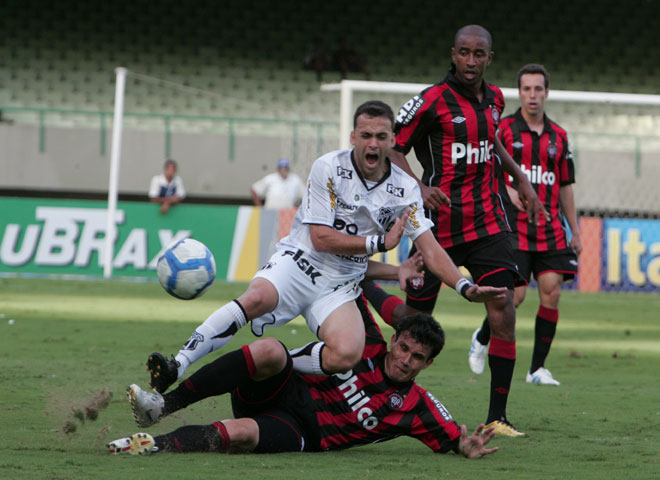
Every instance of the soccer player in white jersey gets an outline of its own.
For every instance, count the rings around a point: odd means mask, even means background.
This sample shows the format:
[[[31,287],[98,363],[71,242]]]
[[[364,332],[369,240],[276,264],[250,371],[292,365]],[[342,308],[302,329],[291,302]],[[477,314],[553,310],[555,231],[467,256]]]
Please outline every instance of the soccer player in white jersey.
[[[147,362],[152,388],[162,393],[182,375],[189,365],[203,356],[224,346],[239,329],[251,321],[253,334],[260,336],[265,328],[283,325],[300,314],[305,318],[310,329],[320,339],[293,352],[294,368],[301,373],[322,375],[348,371],[360,360],[365,343],[364,329],[360,313],[354,301],[360,292],[359,283],[366,275],[371,278],[399,279],[403,289],[406,277],[412,275],[409,268],[400,269],[368,260],[372,254],[393,249],[405,233],[422,254],[426,267],[470,301],[483,301],[501,297],[506,293],[503,288],[477,286],[464,278],[430,231],[432,223],[421,214],[422,198],[416,181],[389,161],[388,154],[394,143],[394,117],[390,107],[379,101],[369,101],[357,108],[354,117],[354,129],[351,134],[353,149],[330,152],[315,161],[306,185],[306,191],[288,235],[278,243],[276,252],[256,274],[245,292],[210,315],[195,331],[172,361],[159,353],[152,353]],[[129,396],[140,394],[129,389]]]

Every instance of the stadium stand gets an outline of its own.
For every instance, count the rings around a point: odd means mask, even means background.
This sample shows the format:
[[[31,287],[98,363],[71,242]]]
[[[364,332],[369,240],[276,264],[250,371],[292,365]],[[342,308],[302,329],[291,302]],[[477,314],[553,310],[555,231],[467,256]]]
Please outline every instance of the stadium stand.
[[[660,25],[652,1],[634,0],[625,4],[611,0],[598,2],[560,0],[522,9],[516,1],[495,10],[490,2],[479,0],[468,11],[458,4],[421,1],[405,6],[391,0],[380,2],[381,19],[364,14],[365,2],[343,0],[336,2],[278,2],[276,8],[264,0],[214,2],[209,0],[140,2],[122,0],[105,4],[68,0],[53,2],[5,0],[3,26],[4,41],[0,45],[0,98],[5,106],[108,110],[112,109],[114,70],[118,65],[137,72],[213,92],[215,96],[189,95],[129,77],[126,111],[277,118],[294,118],[304,111],[307,119],[336,120],[338,107],[336,96],[320,92],[313,72],[301,71],[301,60],[313,36],[322,34],[332,49],[341,36],[353,38],[367,58],[374,80],[432,83],[442,78],[447,67],[447,53],[455,28],[465,23],[482,23],[494,33],[496,58],[486,77],[500,86],[514,87],[516,70],[529,61],[543,62],[552,73],[552,89],[657,93],[660,56],[655,37]],[[651,134],[658,131],[658,118],[629,126],[631,131]],[[572,109],[575,126],[590,110]],[[326,72],[325,81],[339,81],[339,72]]]

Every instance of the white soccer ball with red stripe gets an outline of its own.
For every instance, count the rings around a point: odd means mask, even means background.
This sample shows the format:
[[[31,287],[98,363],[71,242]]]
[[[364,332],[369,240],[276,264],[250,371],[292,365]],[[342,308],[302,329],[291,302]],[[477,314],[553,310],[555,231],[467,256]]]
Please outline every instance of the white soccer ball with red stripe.
[[[190,238],[186,238],[171,245],[159,259],[157,266],[157,274],[162,287],[171,295],[182,300],[190,300],[198,297],[208,290],[215,278],[216,272],[215,260],[211,252],[203,243]]]

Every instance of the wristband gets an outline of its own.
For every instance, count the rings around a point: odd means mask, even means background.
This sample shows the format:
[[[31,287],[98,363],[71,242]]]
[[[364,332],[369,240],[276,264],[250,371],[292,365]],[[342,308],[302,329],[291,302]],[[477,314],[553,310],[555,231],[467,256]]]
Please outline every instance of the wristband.
[[[378,237],[377,244],[377,248],[379,252],[386,252],[387,250],[385,244],[385,235],[381,235],[379,236]]]
[[[366,237],[365,238],[365,246],[366,252],[368,255],[372,255],[378,251],[378,241],[379,237],[376,235],[370,235]]]
[[[474,283],[468,279],[464,277],[463,277],[456,283],[455,287],[456,291],[466,299],[469,301],[471,301],[467,296],[467,290],[474,285]]]

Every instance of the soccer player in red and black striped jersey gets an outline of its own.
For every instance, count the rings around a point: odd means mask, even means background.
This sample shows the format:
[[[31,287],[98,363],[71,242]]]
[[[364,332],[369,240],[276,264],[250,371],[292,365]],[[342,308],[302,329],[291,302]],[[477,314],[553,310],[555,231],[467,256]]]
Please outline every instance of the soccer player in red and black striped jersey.
[[[547,117],[543,107],[549,90],[549,75],[543,66],[538,64],[527,64],[519,71],[517,79],[521,108],[501,121],[498,136],[504,146],[531,181],[541,201],[550,215],[551,221],[541,218],[538,224],[531,224],[519,201],[515,183],[507,187],[513,208],[507,210],[517,232],[513,237],[516,250],[515,254],[520,273],[528,283],[533,273],[538,283],[540,303],[535,321],[535,338],[531,366],[526,376],[527,383],[560,385],[544,364],[555,335],[558,318],[558,309],[562,281],[574,278],[578,269],[577,257],[582,249],[572,186],[575,181],[573,162],[566,131]],[[489,323],[486,317],[483,326],[474,333],[469,357],[471,369],[480,374],[484,367],[486,346],[489,341]],[[514,304],[516,308],[524,301],[527,286],[518,286],[514,293]],[[572,233],[569,241],[564,226],[565,219]],[[512,183],[511,178],[506,178],[508,185]]]
[[[477,284],[509,288],[507,298],[485,302],[492,332],[489,353],[489,363],[491,370],[490,404],[486,423],[496,426],[496,434],[516,436],[521,434],[509,422],[506,415],[506,406],[516,358],[515,335],[515,311],[513,303],[513,286],[522,283],[508,238],[510,231],[503,207],[496,175],[496,163],[502,162],[502,168],[520,184],[520,196],[533,222],[543,209],[528,179],[507,153],[495,135],[504,106],[504,98],[499,88],[483,80],[484,71],[493,59],[492,40],[488,31],[479,25],[468,25],[457,31],[451,52],[453,63],[450,71],[441,82],[426,89],[402,106],[397,118],[395,145],[391,160],[415,177],[404,155],[412,149],[423,168],[422,180],[418,180],[427,212],[433,221],[437,239],[455,263],[466,267]],[[407,306],[430,313],[434,308],[441,281],[426,271],[423,287],[416,289],[411,284],[407,290]]]
[[[149,453],[153,451],[184,452],[240,452],[271,453],[293,451],[321,451],[342,449],[389,440],[402,436],[416,437],[436,453],[453,451],[474,459],[495,452],[498,448],[485,448],[494,434],[493,428],[479,427],[468,437],[465,425],[459,426],[436,397],[417,385],[414,380],[417,374],[431,364],[444,345],[444,331],[431,316],[420,313],[398,320],[389,350],[380,329],[368,310],[364,296],[357,299],[365,327],[366,343],[361,360],[349,372],[327,376],[300,375],[294,372],[291,355],[280,342],[272,338],[263,338],[226,355],[203,367],[166,395],[141,392],[133,408],[136,419],[143,426],[155,423],[161,418],[207,397],[231,392],[235,419],[219,421],[209,425],[189,425],[155,438],[143,432],[108,443],[110,453]]]

